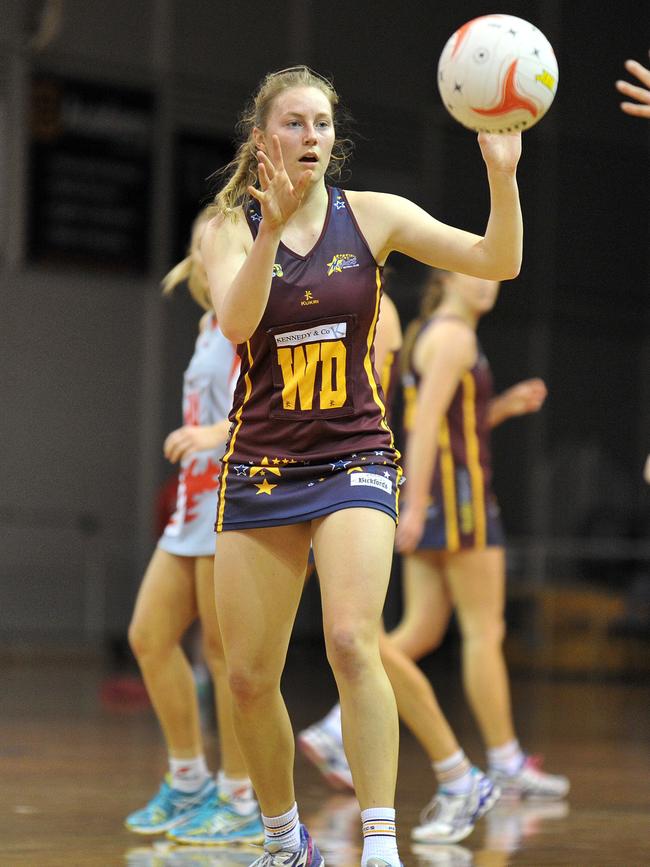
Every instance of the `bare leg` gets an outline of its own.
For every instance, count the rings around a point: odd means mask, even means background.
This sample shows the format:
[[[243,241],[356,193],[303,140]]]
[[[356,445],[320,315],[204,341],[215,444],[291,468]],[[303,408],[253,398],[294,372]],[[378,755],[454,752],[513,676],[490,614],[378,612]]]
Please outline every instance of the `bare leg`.
[[[456,609],[462,636],[462,663],[464,688],[487,748],[501,746],[515,738],[512,716],[508,676],[502,649],[504,633],[505,558],[503,548],[491,547],[486,549],[461,551],[447,556],[446,574]]]
[[[293,731],[280,690],[280,680],[285,661],[287,648],[303,586],[310,541],[310,526],[306,524],[225,532],[218,537],[215,560],[215,584],[216,604],[228,671],[236,733],[263,815],[276,816],[286,813],[295,803],[293,780],[294,743]]]
[[[447,629],[452,610],[451,598],[445,580],[439,552],[424,550],[402,558],[402,580],[404,604],[404,612],[400,623],[390,634],[391,641],[411,659],[418,660],[438,647],[442,641]]]
[[[232,701],[214,598],[214,569],[212,557],[201,557],[196,559],[196,589],[203,640],[203,653],[214,684],[219,741],[221,757],[221,767],[227,776],[236,779],[249,777],[234,729]]]
[[[432,761],[442,761],[460,749],[459,745],[438,703],[430,682],[415,663],[394,645],[391,636],[383,635],[380,642],[381,657],[395,694],[399,715],[418,740]]]
[[[180,644],[181,637],[196,617],[194,558],[174,556],[158,548],[153,555],[139,591],[129,631],[129,640],[139,665],[150,697],[162,729],[170,755],[176,758],[191,758],[203,754],[198,704],[192,670]]]
[[[337,682],[341,706],[344,743],[361,809],[377,806],[392,807],[394,800],[398,745],[398,722],[394,694],[382,664],[379,649],[382,610],[389,578],[394,534],[394,522],[386,514],[372,509],[351,508],[339,511],[314,522],[313,544],[322,595],[324,628],[328,657]]]

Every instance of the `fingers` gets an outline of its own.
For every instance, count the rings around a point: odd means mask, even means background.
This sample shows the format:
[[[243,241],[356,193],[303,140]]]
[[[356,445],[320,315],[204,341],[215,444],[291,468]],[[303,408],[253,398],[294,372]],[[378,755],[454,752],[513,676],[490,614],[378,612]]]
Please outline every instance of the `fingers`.
[[[619,92],[632,99],[636,99],[640,103],[645,103],[650,105],[650,90],[646,90],[645,88],[635,85],[623,80],[621,80],[616,82],[616,87],[619,91]]]
[[[260,184],[262,191],[266,192],[270,185],[270,178],[264,163],[260,162],[258,165],[258,176]]]
[[[279,166],[271,160],[267,154],[262,151],[257,151],[258,165],[258,174],[263,168],[270,181],[274,176],[275,178],[276,170],[280,170],[284,166]]]
[[[166,438],[164,446],[164,456],[172,463],[176,463],[199,449],[190,428],[184,427],[173,432]]]
[[[294,188],[294,192],[300,202],[303,196],[303,195],[313,176],[313,170],[309,169],[302,172]]]
[[[650,87],[650,70],[645,67],[640,63],[634,60],[627,60],[624,65],[627,71],[632,74],[647,87]]]
[[[650,119],[650,105],[640,105],[636,103],[623,102],[620,105],[622,111],[627,114],[632,116]]]
[[[284,171],[284,166],[281,148],[279,138],[276,134],[272,136],[271,145],[274,165],[276,166],[278,171]]]
[[[248,186],[247,189],[248,194],[260,202],[260,203],[264,200],[264,196],[263,192],[252,186]]]

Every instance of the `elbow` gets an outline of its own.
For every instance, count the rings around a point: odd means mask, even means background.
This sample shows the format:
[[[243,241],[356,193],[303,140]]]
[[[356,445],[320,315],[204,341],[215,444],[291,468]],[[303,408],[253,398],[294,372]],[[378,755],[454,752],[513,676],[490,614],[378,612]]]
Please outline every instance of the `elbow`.
[[[488,278],[498,281],[502,281],[513,280],[519,276],[521,269],[521,259],[510,263],[505,263],[495,269],[493,274]]]
[[[242,344],[247,342],[251,335],[251,334],[245,332],[240,326],[219,321],[219,326],[223,335],[234,344]]]
[[[501,278],[501,280],[512,280],[518,277],[520,273],[521,269],[521,262],[518,262],[504,274]]]

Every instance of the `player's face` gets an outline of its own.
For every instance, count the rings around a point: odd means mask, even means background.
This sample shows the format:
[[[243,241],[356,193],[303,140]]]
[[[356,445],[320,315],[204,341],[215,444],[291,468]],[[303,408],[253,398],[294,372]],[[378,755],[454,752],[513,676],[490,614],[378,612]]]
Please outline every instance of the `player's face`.
[[[495,304],[500,286],[500,282],[457,273],[451,275],[449,287],[461,297],[463,301],[475,314],[482,315],[490,311]]]
[[[331,106],[326,95],[316,87],[295,87],[284,91],[274,98],[265,127],[259,139],[266,145],[265,150],[269,152],[271,135],[277,135],[280,142],[284,164],[290,178],[295,181],[307,167],[313,171],[313,179],[318,180],[323,177],[328,166],[335,137]]]

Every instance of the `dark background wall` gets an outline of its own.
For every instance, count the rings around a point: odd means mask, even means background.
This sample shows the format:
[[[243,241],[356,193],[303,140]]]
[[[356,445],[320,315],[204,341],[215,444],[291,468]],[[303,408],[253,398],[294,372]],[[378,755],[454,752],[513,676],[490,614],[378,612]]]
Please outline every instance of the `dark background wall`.
[[[444,221],[481,232],[489,210],[485,174],[475,137],[446,116],[435,87],[435,66],[444,42],[460,22],[495,9],[488,3],[348,2],[216,3],[205,0],[64,0],[61,26],[44,50],[34,51],[27,40],[42,4],[3,0],[0,4],[0,255],[2,306],[0,337],[2,464],[0,492],[0,640],[41,639],[100,641],[105,633],[123,634],[142,569],[155,541],[153,498],[170,470],[161,458],[161,440],[180,420],[181,376],[194,342],[198,311],[181,291],[170,303],[159,300],[158,280],[184,249],[191,217],[207,194],[206,176],[228,158],[236,115],[261,76],[270,69],[304,61],[330,75],[356,120],[356,152],[348,187],[381,189],[409,196]],[[539,582],[557,579],[560,573],[539,550],[575,549],[562,566],[576,577],[582,541],[604,536],[615,542],[649,537],[648,494],[640,473],[650,442],[649,123],[622,115],[614,85],[626,57],[646,58],[650,40],[649,12],[644,3],[519,2],[498,9],[534,21],[554,44],[560,67],[559,91],[552,110],[539,126],[525,134],[520,179],[526,231],[524,267],[517,280],[504,284],[498,306],[479,331],[501,388],[527,376],[543,376],[550,398],[538,417],[508,422],[494,437],[496,484],[510,536],[523,553],[518,572]],[[34,105],[31,84],[34,73],[97,86],[117,103],[134,90],[151,101],[145,113],[146,201],[138,212],[146,227],[142,262],[35,256],[29,242],[42,179],[33,161]],[[422,268],[396,256],[393,294],[405,322],[414,314]],[[621,583],[624,576],[606,560],[597,580]]]

